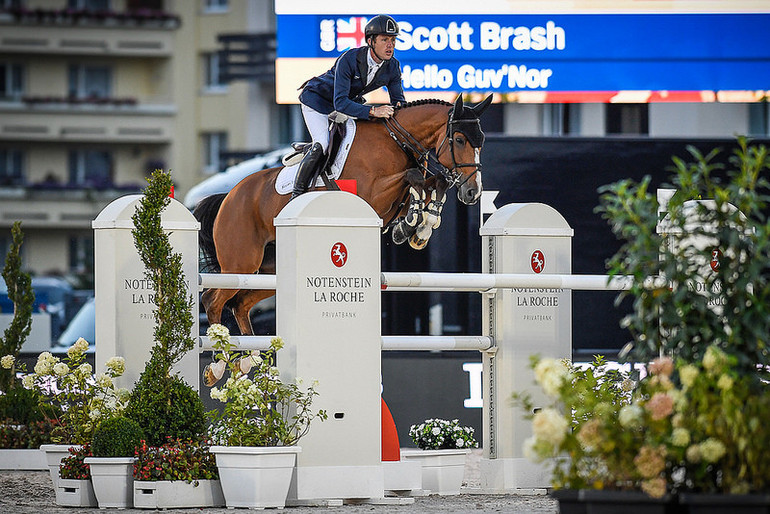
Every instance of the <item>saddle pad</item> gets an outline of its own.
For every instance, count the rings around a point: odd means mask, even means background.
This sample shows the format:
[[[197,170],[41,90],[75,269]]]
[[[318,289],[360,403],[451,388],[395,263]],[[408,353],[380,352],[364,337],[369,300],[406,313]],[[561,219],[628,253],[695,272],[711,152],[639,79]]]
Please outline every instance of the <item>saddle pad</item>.
[[[344,166],[355,136],[356,128],[355,120],[351,118],[346,121],[345,133],[338,152],[331,166],[332,175],[334,179],[339,177]],[[276,192],[282,195],[291,193],[293,189],[295,179],[299,164],[283,167],[276,179],[275,186]],[[318,187],[325,186],[320,176],[316,179],[315,186]]]

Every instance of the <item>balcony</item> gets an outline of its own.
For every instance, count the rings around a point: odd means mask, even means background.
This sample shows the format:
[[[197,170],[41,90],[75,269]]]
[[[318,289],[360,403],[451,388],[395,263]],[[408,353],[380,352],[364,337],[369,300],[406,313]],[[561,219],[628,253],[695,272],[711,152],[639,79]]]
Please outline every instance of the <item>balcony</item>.
[[[26,97],[25,101],[9,102],[0,102],[0,140],[11,141],[17,140],[41,142],[150,143],[169,143],[172,139],[176,107],[171,104],[137,104],[134,98],[87,98],[83,99],[43,97]]]
[[[22,221],[24,228],[71,229],[90,229],[92,221],[105,206],[118,197],[134,193],[141,193],[143,185],[137,184],[128,184],[123,186],[109,185],[98,189],[75,185],[63,185],[53,188],[42,186],[22,186],[0,187],[0,227],[8,228],[16,221]]]
[[[169,13],[154,11],[126,12],[72,10],[11,9],[0,11],[0,53],[52,54],[118,56],[169,57],[173,50],[173,31],[182,24],[178,16]]]

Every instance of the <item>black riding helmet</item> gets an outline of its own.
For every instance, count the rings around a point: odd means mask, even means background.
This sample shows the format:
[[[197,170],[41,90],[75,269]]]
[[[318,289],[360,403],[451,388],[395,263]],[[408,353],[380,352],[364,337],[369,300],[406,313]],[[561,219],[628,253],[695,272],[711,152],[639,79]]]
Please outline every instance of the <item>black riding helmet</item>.
[[[378,35],[382,35],[395,36],[399,34],[399,27],[395,20],[390,16],[381,14],[374,17],[365,25],[365,38],[367,42],[369,42],[369,38]]]

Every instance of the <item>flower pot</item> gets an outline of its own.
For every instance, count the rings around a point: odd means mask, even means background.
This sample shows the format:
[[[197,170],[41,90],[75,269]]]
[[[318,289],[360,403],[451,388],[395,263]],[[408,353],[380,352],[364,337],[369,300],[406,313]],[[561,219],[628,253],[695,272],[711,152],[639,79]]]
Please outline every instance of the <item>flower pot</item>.
[[[578,489],[556,489],[550,492],[550,496],[556,499],[559,504],[559,512],[562,514],[587,514],[587,509],[585,501],[582,498]]]
[[[160,509],[181,508],[220,507],[225,505],[220,480],[198,480],[190,483],[183,481],[134,481],[133,488],[134,508]]]
[[[56,488],[56,504],[60,506],[75,507],[97,507],[97,502],[91,480],[85,480],[65,479],[59,478]]]
[[[401,456],[403,460],[420,462],[422,467],[422,489],[436,494],[445,495],[459,494],[464,476],[466,455],[471,451],[466,449],[421,450],[416,449],[401,449]]]
[[[679,497],[679,501],[682,506],[686,508],[685,512],[696,514],[720,514],[724,513],[735,514],[770,514],[770,495],[766,494],[716,494],[694,493],[682,493]]]
[[[49,470],[44,452],[38,449],[12,449],[4,448],[0,450],[0,470]]]
[[[297,455],[301,450],[299,446],[279,447],[210,446],[209,451],[215,455],[226,506],[230,508],[238,507],[257,508],[283,508],[286,502]]]
[[[45,459],[55,490],[59,480],[59,468],[62,460],[69,456],[69,448],[72,447],[79,448],[79,445],[46,444],[40,446],[40,450],[45,453]]]
[[[134,457],[88,457],[83,461],[90,466],[91,478],[99,508],[129,508],[133,506],[133,471]]]
[[[585,502],[587,514],[616,514],[620,512],[624,514],[672,514],[678,511],[678,505],[673,497],[667,494],[660,498],[654,498],[641,491],[595,490],[581,490],[579,496]]]

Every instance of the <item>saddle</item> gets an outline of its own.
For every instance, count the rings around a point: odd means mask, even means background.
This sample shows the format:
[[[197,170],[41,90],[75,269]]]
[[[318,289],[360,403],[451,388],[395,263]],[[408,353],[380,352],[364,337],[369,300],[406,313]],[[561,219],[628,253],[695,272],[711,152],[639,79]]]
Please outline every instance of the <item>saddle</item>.
[[[321,165],[311,181],[311,185],[319,175],[322,179],[326,187],[330,190],[340,190],[333,177],[331,166],[334,162],[346,133],[346,126],[349,116],[334,110],[328,115],[329,125],[329,144]],[[312,142],[295,142],[291,144],[294,151],[283,157],[282,162],[284,166],[289,166],[300,163],[312,145]]]

